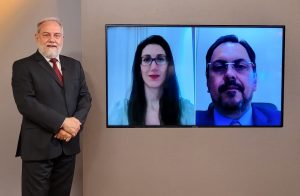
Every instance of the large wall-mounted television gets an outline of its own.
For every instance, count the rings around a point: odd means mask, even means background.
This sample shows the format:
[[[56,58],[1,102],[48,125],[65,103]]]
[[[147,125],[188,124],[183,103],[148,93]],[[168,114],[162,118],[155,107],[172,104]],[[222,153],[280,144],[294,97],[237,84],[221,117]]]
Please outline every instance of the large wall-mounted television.
[[[134,25],[106,24],[106,103],[107,127],[283,127],[284,63],[284,52],[285,26],[281,25]]]

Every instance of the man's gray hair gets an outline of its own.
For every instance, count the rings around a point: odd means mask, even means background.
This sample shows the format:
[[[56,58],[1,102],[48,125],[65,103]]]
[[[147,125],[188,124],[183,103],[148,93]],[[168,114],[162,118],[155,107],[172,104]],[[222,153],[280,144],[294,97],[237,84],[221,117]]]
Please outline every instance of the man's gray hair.
[[[41,32],[40,31],[40,28],[42,24],[49,21],[53,21],[57,23],[61,28],[63,33],[63,26],[61,22],[58,18],[54,17],[48,17],[46,18],[45,18],[41,20],[37,23],[37,33]]]

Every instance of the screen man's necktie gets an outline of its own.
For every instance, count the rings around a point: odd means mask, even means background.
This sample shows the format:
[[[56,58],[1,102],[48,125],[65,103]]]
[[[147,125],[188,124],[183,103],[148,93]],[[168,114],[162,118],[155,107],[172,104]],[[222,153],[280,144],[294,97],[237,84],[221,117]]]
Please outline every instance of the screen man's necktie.
[[[63,77],[57,66],[57,61],[59,61],[55,58],[51,58],[53,59],[50,59],[50,61],[53,65],[53,69],[57,76],[61,85],[63,86]]]
[[[237,120],[233,120],[230,124],[230,126],[241,126],[240,122]]]

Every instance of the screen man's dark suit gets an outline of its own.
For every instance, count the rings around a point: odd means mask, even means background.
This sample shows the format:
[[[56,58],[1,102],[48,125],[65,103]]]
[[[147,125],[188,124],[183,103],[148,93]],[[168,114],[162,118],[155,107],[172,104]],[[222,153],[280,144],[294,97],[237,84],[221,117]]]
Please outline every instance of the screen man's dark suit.
[[[252,108],[252,112],[253,126],[281,126],[282,124],[281,113],[282,112],[277,110],[276,106],[270,103],[253,103],[251,104]],[[215,126],[214,119],[214,108],[213,104],[210,104],[207,111],[196,111],[196,125],[199,126]]]
[[[83,125],[91,105],[91,97],[86,84],[83,70],[79,61],[65,56],[60,55],[60,60],[64,81],[64,87],[60,86],[57,76],[50,65],[40,53],[36,53],[26,58],[16,61],[13,66],[12,84],[14,97],[19,111],[23,116],[16,156],[20,156],[24,160],[40,160],[51,159],[57,157],[63,152],[67,155],[77,154],[80,150],[79,141],[79,134],[67,143],[54,138],[54,136],[60,128],[65,118],[73,116],[77,118]]]

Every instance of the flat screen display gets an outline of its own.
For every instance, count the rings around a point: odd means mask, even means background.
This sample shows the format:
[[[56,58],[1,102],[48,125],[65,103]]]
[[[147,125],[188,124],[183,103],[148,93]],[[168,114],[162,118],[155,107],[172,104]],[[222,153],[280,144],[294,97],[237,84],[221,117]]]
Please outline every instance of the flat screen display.
[[[283,127],[283,120],[284,44],[285,32],[285,26],[281,25],[185,25],[128,25],[108,24],[106,28],[106,95],[107,127],[234,127]]]

